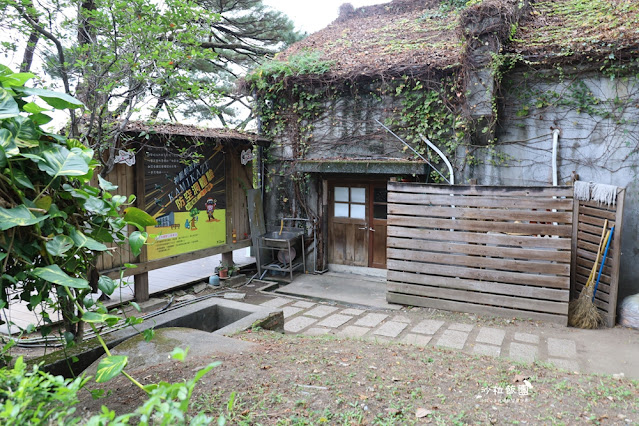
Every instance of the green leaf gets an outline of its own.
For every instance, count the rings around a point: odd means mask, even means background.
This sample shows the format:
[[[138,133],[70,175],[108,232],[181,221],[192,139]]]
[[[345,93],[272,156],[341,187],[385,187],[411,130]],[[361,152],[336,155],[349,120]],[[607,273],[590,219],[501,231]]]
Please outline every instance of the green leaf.
[[[20,114],[20,110],[18,104],[7,90],[0,88],[0,119],[4,119],[18,116]]]
[[[222,364],[219,360],[215,362],[211,363],[205,367],[197,371],[195,375],[192,379],[193,383],[198,381],[206,374],[212,369]]]
[[[105,275],[99,277],[98,284],[98,289],[99,289],[104,293],[109,296],[113,294],[113,293],[117,287],[117,285],[116,281]]]
[[[135,231],[129,235],[129,244],[131,248],[132,252],[135,256],[139,256],[140,252],[148,237],[148,233],[144,232]]]
[[[26,95],[34,95],[39,97],[52,107],[58,109],[74,109],[84,107],[83,103],[73,97],[63,93],[43,89],[31,88],[20,88],[19,91]]]
[[[98,242],[92,238],[88,237],[78,230],[74,228],[70,228],[70,236],[73,240],[75,245],[80,248],[86,248],[93,251],[104,251],[109,250],[107,246],[103,244]]]
[[[123,266],[128,269],[133,269],[138,267],[137,265],[129,263],[124,263],[124,265]]]
[[[29,115],[29,119],[33,121],[36,125],[41,126],[48,123],[52,121],[53,119],[52,117],[46,114],[38,113],[39,114],[34,114],[30,116]]]
[[[171,358],[180,361],[184,361],[188,352],[188,348],[185,350],[181,348],[177,347],[175,348],[174,348],[171,354]]]
[[[128,223],[143,228],[142,230],[148,226],[153,226],[157,225],[157,221],[151,216],[143,210],[132,206],[124,209],[124,220]]]
[[[50,217],[47,215],[36,217],[25,205],[20,205],[11,209],[7,209],[0,207],[0,230],[3,231],[18,226],[29,226],[40,222]]]
[[[115,185],[98,175],[98,178],[99,186],[102,190],[107,191],[113,191],[115,190],[119,187]]]
[[[24,85],[30,79],[35,77],[35,75],[31,73],[13,73],[9,75],[1,77],[0,81],[4,87],[20,87]]]
[[[141,312],[141,308],[140,308],[139,304],[133,301],[131,301],[130,304],[132,306],[139,312]]]
[[[51,240],[46,242],[45,245],[47,252],[54,256],[61,256],[73,247],[74,243],[72,239],[68,236],[64,235],[57,235]]]
[[[49,196],[43,196],[35,202],[35,206],[40,209],[44,210],[48,212],[52,204],[52,198]]]
[[[41,154],[43,161],[38,163],[39,169],[45,172],[54,178],[61,176],[82,176],[87,174],[89,170],[89,162],[85,159],[84,154],[80,148],[72,148],[70,151],[64,147],[53,145],[42,151]]]
[[[12,170],[12,176],[14,183],[18,186],[22,188],[27,188],[33,190],[35,189],[32,183],[28,177],[22,170],[16,168]]]
[[[39,143],[38,142],[40,138],[40,133],[33,122],[27,117],[18,116],[6,121],[4,125],[13,135],[17,146],[20,147],[26,147],[30,148],[37,147]]]
[[[155,333],[154,329],[150,328],[149,329],[143,330],[142,333],[143,336],[145,341],[147,342],[151,341],[155,334]]]
[[[33,114],[37,114],[45,111],[49,111],[49,109],[41,107],[35,103],[33,102],[29,102],[23,106],[23,110],[26,112]]]
[[[32,275],[49,282],[67,287],[82,289],[89,289],[88,281],[80,278],[74,278],[69,276],[57,265],[48,265],[50,266],[36,268],[32,271]]]
[[[114,315],[87,311],[82,315],[82,320],[88,323],[105,323],[110,326],[117,324],[121,319],[120,317]]]
[[[19,154],[20,152],[18,148],[15,143],[15,140],[12,133],[6,129],[0,129],[0,146],[6,155],[7,158],[10,158]]]
[[[120,374],[127,364],[128,360],[128,356],[119,356],[109,356],[101,360],[98,365],[96,375],[96,383],[102,383],[107,382],[119,374]]]

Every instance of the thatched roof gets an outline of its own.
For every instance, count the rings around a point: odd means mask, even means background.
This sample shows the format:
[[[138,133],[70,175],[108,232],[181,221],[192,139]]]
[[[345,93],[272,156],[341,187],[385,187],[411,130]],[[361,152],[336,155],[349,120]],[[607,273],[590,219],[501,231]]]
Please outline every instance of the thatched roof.
[[[347,79],[365,76],[383,78],[387,76],[428,74],[445,72],[463,63],[466,43],[460,17],[463,11],[452,7],[452,0],[395,0],[390,3],[353,9],[351,5],[343,5],[338,19],[324,29],[295,44],[277,57],[277,61],[285,61],[292,56],[307,52],[321,52],[321,58],[332,62],[330,78]],[[531,5],[525,12],[518,25],[513,26],[514,34],[508,31],[510,40],[504,40],[503,51],[522,54],[525,59],[543,62],[549,59],[573,62],[626,56],[639,48],[639,3],[635,0],[531,0]],[[481,13],[482,4],[478,4],[467,9],[463,14]],[[518,3],[505,0],[485,0],[484,3],[505,5]]]
[[[248,132],[225,128],[204,128],[188,125],[173,123],[156,123],[150,124],[138,121],[132,121],[127,124],[124,131],[128,133],[145,133],[161,135],[181,136],[197,138],[204,138],[262,144],[269,141],[262,136]]]

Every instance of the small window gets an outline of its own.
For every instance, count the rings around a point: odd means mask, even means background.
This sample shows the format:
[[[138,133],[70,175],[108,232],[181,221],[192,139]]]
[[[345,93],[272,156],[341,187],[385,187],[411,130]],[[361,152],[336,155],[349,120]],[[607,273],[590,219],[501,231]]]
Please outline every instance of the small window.
[[[334,217],[340,217],[366,220],[366,188],[358,187],[335,187],[334,192]]]

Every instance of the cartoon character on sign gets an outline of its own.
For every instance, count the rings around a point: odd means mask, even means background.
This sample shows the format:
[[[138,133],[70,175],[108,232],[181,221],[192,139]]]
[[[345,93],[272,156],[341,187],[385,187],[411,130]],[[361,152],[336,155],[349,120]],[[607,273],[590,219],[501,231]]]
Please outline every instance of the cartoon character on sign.
[[[194,208],[190,210],[191,221],[190,226],[191,231],[197,230],[196,222],[198,221],[199,210],[196,208]]]
[[[208,217],[207,222],[219,222],[219,220],[214,218],[214,213],[216,206],[217,199],[208,198],[206,202],[206,206],[207,212]]]

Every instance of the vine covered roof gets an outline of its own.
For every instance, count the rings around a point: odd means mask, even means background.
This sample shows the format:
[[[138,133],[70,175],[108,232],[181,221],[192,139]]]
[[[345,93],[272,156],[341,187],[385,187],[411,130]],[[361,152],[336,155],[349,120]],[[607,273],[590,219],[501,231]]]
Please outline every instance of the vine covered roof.
[[[506,0],[478,0],[467,4],[460,0],[395,0],[390,3],[354,9],[350,4],[341,5],[339,18],[325,28],[317,32],[278,55],[275,60],[281,62],[306,53],[319,53],[320,59],[331,63],[329,74],[332,79],[347,79],[366,77],[381,78],[402,75],[420,75],[445,72],[463,64],[466,44],[462,22],[472,13],[482,13],[481,2],[502,5],[518,3]],[[540,63],[551,62],[576,63],[580,61],[628,58],[639,49],[639,2],[632,0],[532,0],[517,25],[513,25],[503,46],[503,52],[521,55],[523,59]]]

